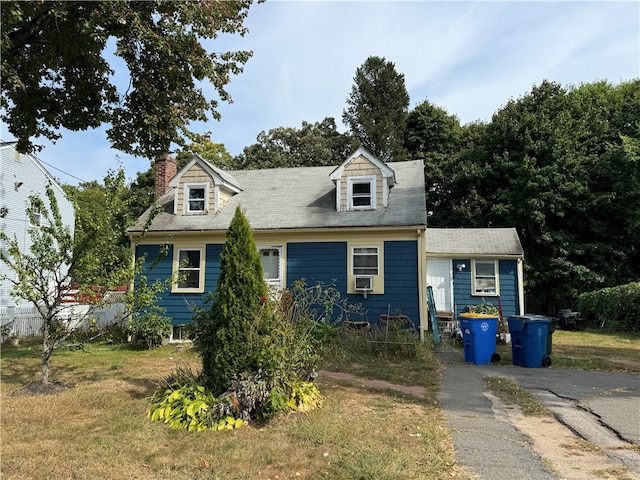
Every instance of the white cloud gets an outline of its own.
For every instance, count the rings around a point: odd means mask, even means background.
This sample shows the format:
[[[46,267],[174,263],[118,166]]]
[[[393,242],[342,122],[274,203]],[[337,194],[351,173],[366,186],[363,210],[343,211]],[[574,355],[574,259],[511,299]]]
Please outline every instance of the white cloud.
[[[341,129],[341,117],[356,69],[371,55],[381,56],[395,63],[396,70],[404,75],[412,106],[427,100],[458,116],[464,124],[478,119],[486,120],[511,98],[521,97],[545,79],[568,85],[607,79],[614,83],[640,77],[640,6],[639,2],[543,1],[485,1],[481,2],[443,1],[340,1],[270,1],[252,6],[246,24],[251,31],[244,37],[223,35],[209,45],[216,51],[247,49],[254,52],[243,73],[232,78],[228,88],[234,100],[232,105],[220,103],[221,121],[196,126],[201,132],[212,131],[214,141],[224,143],[234,156],[254,142],[258,132],[278,127],[299,127],[302,121],[316,122],[333,116]],[[65,133],[65,139],[41,152],[43,159],[68,165],[87,179],[102,179],[118,152],[110,150],[103,133]],[[148,168],[149,161],[121,155],[129,177]]]

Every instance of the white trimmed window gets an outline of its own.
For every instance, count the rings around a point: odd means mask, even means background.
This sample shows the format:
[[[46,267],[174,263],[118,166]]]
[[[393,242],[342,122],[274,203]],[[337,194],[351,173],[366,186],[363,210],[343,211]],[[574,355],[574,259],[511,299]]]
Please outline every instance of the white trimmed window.
[[[190,214],[203,214],[207,212],[208,192],[209,188],[207,184],[187,184],[185,187],[185,194],[184,192],[185,200],[185,213]]]
[[[35,202],[31,202],[30,209],[31,213],[33,214],[33,218],[31,222],[31,227],[33,227],[37,228],[42,226],[42,213],[39,204]]]
[[[376,176],[360,176],[358,177],[347,177],[348,210],[355,210],[376,209]]]
[[[379,275],[379,248],[376,246],[354,246],[352,249],[352,275]]]
[[[178,281],[177,290],[199,291],[203,289],[202,249],[179,249],[177,254],[178,270]]]
[[[176,342],[181,342],[188,341],[189,337],[188,333],[189,331],[187,325],[181,324],[183,325],[173,325],[172,328],[171,341]]]
[[[499,295],[499,283],[497,261],[495,260],[474,260],[472,263],[472,269],[473,295]]]
[[[283,288],[282,275],[282,266],[281,257],[282,247],[278,246],[259,246],[258,249],[260,254],[264,278],[268,285],[279,291]]]

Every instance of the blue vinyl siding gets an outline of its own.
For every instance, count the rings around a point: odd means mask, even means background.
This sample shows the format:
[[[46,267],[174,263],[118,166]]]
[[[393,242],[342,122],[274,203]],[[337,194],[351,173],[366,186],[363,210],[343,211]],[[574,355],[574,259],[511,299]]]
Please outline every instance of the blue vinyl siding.
[[[293,242],[286,245],[287,271],[287,289],[291,287],[296,280],[305,279],[307,285],[315,285],[319,282],[326,285],[334,285],[344,296],[347,286],[347,242],[321,242],[299,243]]]
[[[326,285],[334,285],[340,292],[343,298],[348,297],[351,304],[361,304],[367,312],[367,320],[375,324],[381,314],[386,314],[389,310],[392,314],[400,310],[412,319],[417,329],[419,324],[418,258],[417,241],[390,241],[384,243],[384,259],[385,295],[369,294],[366,299],[361,295],[346,295],[347,287],[347,242],[327,242],[293,243],[287,244],[287,286],[291,287],[294,281],[305,278],[307,285],[316,285],[319,281]]]
[[[453,289],[454,301],[456,305],[456,310],[459,314],[464,311],[468,305],[477,305],[482,304],[483,297],[487,303],[491,303],[498,306],[498,298],[494,296],[473,296],[471,293],[472,282],[471,259],[453,259]],[[498,265],[500,292],[500,301],[502,308],[504,318],[519,314],[519,306],[517,264],[517,260],[499,260]],[[459,272],[455,266],[463,263],[469,267]]]
[[[165,315],[172,319],[172,324],[177,325],[191,323],[193,318],[191,306],[199,306],[203,305],[206,295],[215,291],[220,271],[220,254],[222,250],[222,244],[208,244],[205,250],[205,292],[195,294],[171,293],[169,289],[162,293],[158,305],[166,310]],[[163,258],[150,270],[145,272],[149,283],[153,283],[157,279],[163,280],[172,276],[173,246],[169,246],[168,254]],[[150,266],[157,259],[161,249],[161,245],[143,245],[137,247],[136,256],[147,255],[146,265]]]
[[[385,295],[371,295],[366,299],[369,312],[369,321],[376,322],[381,314],[394,313],[399,312],[409,316],[418,330],[419,326],[419,306],[418,261],[418,249],[416,241],[387,241],[384,245],[385,261],[384,265],[385,277]]]
[[[375,323],[381,314],[401,312],[412,319],[417,328],[419,324],[418,258],[417,241],[389,241],[384,243],[384,261],[385,295],[369,294],[366,299],[361,295],[348,295],[350,303],[361,304],[367,312],[366,320]],[[305,278],[307,285],[315,285],[319,282],[325,285],[334,285],[343,298],[347,297],[347,242],[322,242],[294,243],[286,244],[286,265],[288,288],[297,280]],[[215,291],[220,271],[219,257],[222,250],[222,244],[206,245],[205,294],[190,294],[163,292],[158,306],[164,307],[173,324],[183,324],[192,322],[191,305],[202,305],[207,293]],[[146,273],[149,282],[170,277],[172,272],[173,246],[169,246],[168,254]],[[136,256],[147,255],[147,265],[151,265],[158,257],[161,245],[143,245],[137,247]]]
[[[510,316],[519,315],[518,277],[517,272],[517,262],[514,260],[501,260],[499,263],[500,287],[500,297],[503,313],[505,319]]]

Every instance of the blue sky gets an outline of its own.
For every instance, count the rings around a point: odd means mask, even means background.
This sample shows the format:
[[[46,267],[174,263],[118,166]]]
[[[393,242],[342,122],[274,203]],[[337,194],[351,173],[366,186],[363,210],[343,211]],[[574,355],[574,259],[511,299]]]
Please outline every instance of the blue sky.
[[[327,117],[334,117],[340,131],[345,131],[341,118],[356,70],[372,54],[395,63],[396,72],[403,73],[411,101],[410,108],[426,100],[457,116],[463,124],[478,120],[487,120],[511,99],[518,99],[546,79],[568,86],[605,79],[615,84],[640,77],[640,2],[633,0],[619,2],[565,1],[488,1],[482,2],[388,1],[268,1],[252,6],[246,24],[250,31],[244,38],[225,36],[209,44],[216,51],[247,49],[254,52],[243,73],[232,78],[228,90],[233,98],[233,104],[220,104],[221,120],[195,125],[196,131],[212,131],[212,140],[224,144],[233,156],[255,141],[259,132],[278,127],[300,127],[302,121],[317,122]],[[111,150],[103,130],[63,133],[64,137],[55,144],[39,140],[46,147],[37,155],[63,183],[77,184],[81,180],[101,180],[120,161],[130,179],[150,166],[149,159],[137,158]],[[3,140],[11,140],[3,125],[0,133]]]

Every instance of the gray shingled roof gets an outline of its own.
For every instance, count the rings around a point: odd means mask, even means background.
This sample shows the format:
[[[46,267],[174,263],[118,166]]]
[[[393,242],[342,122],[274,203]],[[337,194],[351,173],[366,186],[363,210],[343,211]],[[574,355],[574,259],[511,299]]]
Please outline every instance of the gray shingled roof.
[[[468,255],[513,255],[520,256],[524,254],[517,232],[515,228],[433,228],[429,227],[426,231],[426,246],[427,254]]]
[[[336,167],[308,167],[229,171],[243,191],[232,197],[223,210],[215,215],[173,215],[173,190],[158,199],[164,210],[155,218],[149,232],[171,232],[226,231],[238,205],[243,208],[253,230],[334,228],[343,227],[389,227],[426,225],[426,217],[423,160],[406,161],[387,164],[395,171],[397,184],[390,190],[389,205],[385,210],[367,211],[337,212],[335,204],[335,186],[330,177]],[[146,211],[128,231],[132,233],[140,233],[150,211]]]

